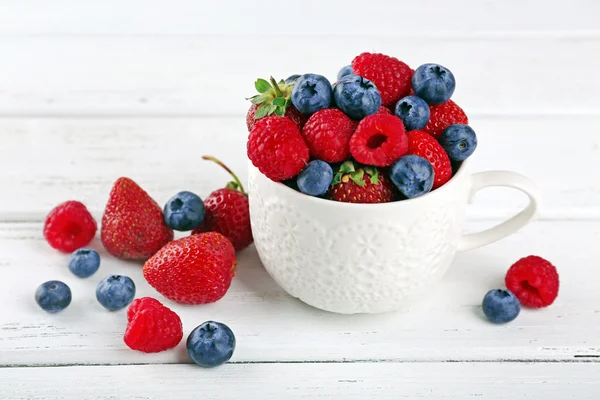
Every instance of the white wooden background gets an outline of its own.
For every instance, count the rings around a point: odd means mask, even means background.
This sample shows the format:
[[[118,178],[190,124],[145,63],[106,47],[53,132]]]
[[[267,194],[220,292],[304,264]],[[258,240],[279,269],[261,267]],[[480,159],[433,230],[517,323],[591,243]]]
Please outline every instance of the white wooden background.
[[[71,0],[0,0],[0,271],[5,280],[0,295],[0,399],[226,398],[422,398],[556,398],[597,399],[600,392],[600,294],[597,289],[600,230],[600,23],[600,3],[594,0],[552,1],[515,0],[403,1],[292,1],[270,2],[170,0],[109,0],[94,2]],[[190,366],[183,342],[176,350],[150,356],[132,352],[122,344],[125,312],[105,313],[94,300],[95,279],[112,272],[127,274],[136,281],[140,295],[156,295],[143,281],[139,266],[120,262],[105,255],[99,276],[79,281],[66,270],[66,257],[49,249],[41,236],[41,221],[51,207],[69,198],[83,200],[99,218],[113,180],[123,175],[136,179],[161,204],[179,190],[193,190],[204,196],[225,182],[226,176],[199,158],[204,153],[216,154],[244,176],[246,168],[244,116],[255,78],[317,71],[334,79],[338,69],[363,50],[391,53],[414,67],[426,62],[439,62],[454,71],[458,84],[454,99],[465,109],[481,140],[473,169],[512,169],[531,176],[542,188],[543,200],[538,220],[514,237],[458,257],[444,281],[419,303],[397,313],[374,316],[337,316],[310,308],[284,294],[265,273],[252,247],[240,255],[240,268],[229,293],[218,303],[200,307],[184,307],[165,302],[182,316],[186,332],[209,318],[229,323],[239,339],[231,364],[211,371]],[[526,311],[509,326],[495,326],[485,322],[478,305],[486,290],[500,286],[508,265],[531,252],[550,258],[558,267],[563,282],[557,303],[545,311]],[[469,211],[469,231],[493,224],[522,206],[526,200],[513,192],[493,189],[480,194]],[[39,311],[31,298],[36,285],[47,279],[65,279],[75,294],[72,307],[57,316]]]

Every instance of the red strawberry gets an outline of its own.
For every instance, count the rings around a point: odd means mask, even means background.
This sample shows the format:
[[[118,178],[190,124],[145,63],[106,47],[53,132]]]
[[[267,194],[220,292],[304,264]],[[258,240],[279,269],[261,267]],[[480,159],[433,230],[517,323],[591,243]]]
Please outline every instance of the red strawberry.
[[[353,161],[346,161],[340,167],[333,180],[327,196],[331,200],[350,203],[384,203],[394,201],[394,188],[393,184],[378,168],[371,166],[366,166],[355,169]]]
[[[505,280],[506,287],[513,293],[523,305],[535,308],[539,308],[548,306],[554,302],[558,295],[559,287],[559,277],[556,268],[548,261],[540,257],[532,255],[521,259],[514,263],[508,271]]]
[[[148,297],[135,299],[131,304],[127,312],[128,324],[124,337],[125,344],[132,349],[148,353],[155,353],[175,347],[181,340],[183,336],[182,324],[178,315],[155,299]]]
[[[201,304],[215,302],[224,296],[228,289],[235,272],[236,264],[235,249],[229,240],[219,233],[213,232],[208,232],[189,236],[171,242],[166,245],[144,264],[143,274],[148,283],[167,298],[176,302],[186,304]]]
[[[368,116],[361,120],[356,130],[350,140],[350,151],[355,160],[365,165],[384,166],[388,166],[406,153],[408,146],[405,128],[403,123],[398,117],[384,114],[374,114]]]
[[[411,83],[412,75],[412,71],[409,66],[395,58],[383,54],[375,53],[362,53],[355,58],[352,62],[352,68],[355,74],[362,76],[375,84],[381,94],[383,107],[393,105],[400,99],[408,95],[412,87]]]
[[[341,162],[348,159],[350,155],[349,148],[349,144],[350,138],[354,132],[355,126],[354,122],[341,111],[337,109],[330,108],[320,110],[313,114],[308,120],[302,131],[302,133],[309,148],[311,157],[331,163]]]
[[[223,235],[230,240],[236,251],[240,251],[249,246],[253,241],[250,221],[248,197],[238,177],[226,166],[216,158],[208,156],[202,157],[207,160],[212,160],[222,167],[232,175],[234,182],[229,182],[225,188],[214,190],[204,201],[206,211],[204,219],[200,226],[193,230],[192,234],[196,234],[206,232],[217,232]]]
[[[162,210],[155,201],[151,199],[149,195],[131,179],[123,177],[117,180],[113,186],[102,218],[101,239],[106,250],[112,255],[121,259],[144,260],[148,259],[167,243],[173,239],[173,230],[166,225]]]
[[[408,140],[408,150],[407,154],[415,154],[428,160],[434,168],[434,181],[432,190],[437,188],[449,181],[452,176],[452,168],[450,160],[447,154],[441,145],[430,135],[425,132],[417,130],[407,132]]]
[[[96,222],[85,206],[81,202],[75,201],[67,201],[55,207],[47,216],[44,225],[44,236],[50,246],[60,251],[70,253],[89,244],[94,237],[97,230],[97,226]]]
[[[462,109],[451,100],[438,105],[430,105],[430,119],[423,129],[426,132],[438,139],[439,139],[445,129],[449,126],[455,124],[468,124],[468,118]]]
[[[291,104],[286,108],[284,116],[286,117],[296,124],[301,130],[309,117],[301,113]],[[250,107],[246,116],[246,122],[249,132],[257,120],[256,115],[256,111],[260,105],[258,104],[252,104],[252,106]]]
[[[272,116],[259,119],[250,132],[247,145],[247,153],[254,166],[258,168],[264,175],[276,182],[292,178],[299,174],[309,160],[309,150],[303,138],[297,125],[286,117]]]
[[[278,82],[272,76],[269,81],[258,79],[255,83],[255,87],[259,93],[249,99],[252,103],[246,117],[246,122],[249,132],[258,120],[266,116],[275,115],[287,117],[301,129],[308,118],[301,113],[291,104],[291,94],[294,83],[287,83],[282,80]]]

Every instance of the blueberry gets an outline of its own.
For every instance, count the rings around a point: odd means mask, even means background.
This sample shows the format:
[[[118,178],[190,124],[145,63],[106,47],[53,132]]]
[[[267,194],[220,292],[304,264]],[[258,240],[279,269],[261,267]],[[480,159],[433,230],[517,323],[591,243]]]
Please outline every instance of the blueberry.
[[[195,194],[187,191],[182,191],[173,196],[166,204],[164,208],[164,216],[166,224],[173,229],[179,231],[189,231],[194,229],[202,223],[205,213],[205,207],[201,198]]]
[[[188,353],[192,360],[200,366],[209,368],[218,366],[223,364],[229,360],[233,354],[236,344],[236,340],[234,334],[228,326],[220,322],[208,321],[195,328],[188,337],[186,345]]]
[[[77,250],[71,255],[68,266],[69,270],[75,275],[81,278],[86,278],[94,274],[98,269],[100,265],[100,257],[98,253],[94,250],[85,248],[82,248]]]
[[[395,108],[395,115],[401,119],[404,123],[405,127],[408,131],[417,129],[421,129],[428,123],[430,116],[430,110],[428,105],[424,100],[419,97],[410,95],[412,96],[407,96],[399,100]]]
[[[334,99],[336,106],[352,119],[356,120],[360,120],[369,115],[376,113],[381,105],[381,96],[375,85],[370,81],[360,76],[351,74],[345,76],[337,82],[334,91]]]
[[[434,178],[434,171],[430,162],[424,158],[416,155],[407,155],[400,158],[393,163],[390,169],[390,177],[392,181],[403,195],[407,198],[414,198],[428,193],[432,189]]]
[[[125,307],[131,303],[135,296],[136,289],[133,280],[126,276],[114,275],[109,275],[102,280],[97,286],[96,291],[96,298],[105,308],[111,311],[119,310]]]
[[[515,319],[520,314],[520,305],[519,301],[513,293],[507,290],[499,289],[494,290],[490,290],[485,296],[482,303],[483,312],[492,323],[506,323]]]
[[[290,84],[297,80],[300,76],[301,75],[296,74],[289,76],[286,80],[285,78],[285,83]]]
[[[477,137],[475,132],[470,126],[462,124],[455,124],[447,127],[439,139],[440,143],[447,153],[450,159],[454,161],[463,161],[472,155],[477,146]]]
[[[319,196],[326,193],[333,179],[333,170],[329,164],[320,160],[314,160],[309,162],[305,168],[300,173],[297,178],[297,184],[300,191],[308,195],[315,196]]]
[[[293,88],[291,97],[293,105],[303,114],[311,114],[321,109],[329,107],[332,101],[332,88],[330,82],[324,76],[316,74],[305,74],[296,80]]]
[[[337,79],[338,81],[345,76],[352,74],[353,74],[353,70],[351,65],[347,65],[340,69],[340,70],[337,75]]]
[[[44,283],[37,288],[35,294],[35,299],[38,305],[44,310],[51,313],[59,312],[68,307],[72,299],[72,294],[70,288],[63,282],[53,280],[55,281],[49,281]]]
[[[422,65],[415,70],[412,79],[412,85],[416,95],[422,98],[429,104],[440,104],[445,102],[450,99],[455,89],[455,78],[451,71],[440,65],[431,63]]]

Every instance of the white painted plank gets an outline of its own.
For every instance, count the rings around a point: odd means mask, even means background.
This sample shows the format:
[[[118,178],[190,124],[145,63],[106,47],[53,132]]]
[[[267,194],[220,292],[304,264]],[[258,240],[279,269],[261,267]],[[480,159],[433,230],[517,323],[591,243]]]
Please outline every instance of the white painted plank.
[[[132,398],[150,400],[166,399],[195,400],[199,398],[222,399],[260,398],[265,400],[330,398],[337,399],[455,399],[480,398],[497,400],[522,398],[543,400],[550,399],[597,399],[600,387],[597,377],[600,372],[600,364],[572,363],[568,364],[455,363],[390,364],[357,363],[349,364],[230,364],[215,370],[203,370],[191,365],[117,366],[0,369],[0,390],[3,400],[23,400],[37,398],[52,400],[102,400]]]
[[[399,312],[380,315],[336,315],[314,309],[288,296],[267,276],[252,248],[240,255],[237,273],[229,292],[217,303],[201,306],[182,306],[166,301],[182,318],[185,336],[202,321],[212,319],[227,323],[236,334],[238,344],[232,362],[311,361],[495,361],[499,360],[594,361],[600,356],[600,293],[595,288],[598,276],[600,225],[596,222],[537,222],[513,237],[478,250],[460,255],[442,282],[430,291],[429,296]],[[32,365],[184,363],[189,362],[183,341],[175,350],[149,355],[131,351],[124,344],[122,338],[126,323],[126,311],[108,313],[96,302],[94,292],[96,283],[109,272],[129,275],[136,283],[139,296],[160,296],[144,282],[139,265],[117,261],[102,252],[102,268],[93,278],[82,280],[70,275],[66,267],[67,257],[51,250],[42,238],[40,224],[22,223],[18,224],[0,224],[0,273],[8,283],[0,293],[3,311],[0,315],[0,366]],[[561,278],[560,294],[555,304],[545,310],[526,310],[511,324],[500,326],[487,323],[480,309],[481,299],[488,290],[502,286],[505,272],[514,261],[530,253],[547,257],[557,265]],[[74,298],[71,306],[61,314],[50,315],[39,309],[33,300],[33,293],[38,284],[51,279],[63,280],[71,286]],[[469,224],[469,230],[481,228],[485,223]]]
[[[0,90],[0,115],[181,115],[244,114],[249,106],[246,98],[254,93],[253,83],[257,77],[273,76],[283,78],[295,73],[315,72],[327,75],[333,82],[339,68],[364,51],[379,51],[399,57],[414,67],[426,62],[438,62],[451,68],[457,79],[456,101],[471,115],[483,114],[540,115],[544,116],[597,114],[596,93],[600,92],[600,78],[591,71],[600,70],[600,37],[568,38],[488,38],[417,37],[413,38],[369,37],[356,34],[352,36],[320,36],[316,37],[248,35],[163,37],[0,37],[0,52],[7,61],[0,64],[0,76],[5,77]]]
[[[538,0],[521,1],[517,0],[497,1],[462,0],[450,2],[439,0],[427,0],[416,2],[400,2],[388,0],[372,0],[364,10],[365,4],[345,1],[294,0],[276,4],[266,1],[223,0],[219,1],[172,0],[168,1],[110,0],[88,4],[75,0],[54,0],[50,8],[44,0],[5,0],[0,5],[0,34],[158,34],[179,35],[202,34],[261,34],[265,33],[292,34],[355,34],[359,29],[362,34],[395,35],[426,35],[435,32],[459,32],[466,34],[481,32],[597,30],[596,16],[600,13],[598,3],[591,0],[574,0],[567,6],[561,3]]]
[[[224,185],[229,177],[216,166],[200,159],[201,154],[212,154],[220,157],[245,179],[247,169],[246,150],[247,131],[243,117],[226,118],[185,118],[181,119],[159,118],[74,119],[68,118],[0,119],[0,187],[10,188],[11,196],[0,196],[0,219],[19,220],[41,220],[53,206],[68,199],[79,199],[89,206],[97,215],[101,214],[113,182],[120,176],[128,176],[138,181],[161,205],[180,190],[192,190],[203,196]],[[541,216],[545,218],[583,218],[600,216],[600,140],[596,132],[600,132],[600,118],[554,118],[473,118],[472,125],[479,134],[479,148],[473,157],[472,170],[510,169],[529,175],[542,188]],[[526,197],[507,189],[489,189],[480,193],[469,212],[481,217],[504,216],[524,205]]]

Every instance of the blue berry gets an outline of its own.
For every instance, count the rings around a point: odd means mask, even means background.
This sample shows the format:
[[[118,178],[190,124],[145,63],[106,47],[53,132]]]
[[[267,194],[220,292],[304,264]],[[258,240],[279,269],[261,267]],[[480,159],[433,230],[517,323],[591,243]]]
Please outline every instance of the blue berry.
[[[164,216],[166,224],[173,229],[179,231],[189,231],[194,229],[202,223],[205,213],[205,207],[201,198],[195,194],[187,191],[182,191],[173,196],[166,204],[164,208]]]
[[[415,70],[412,79],[412,85],[416,95],[422,98],[429,104],[440,104],[449,100],[453,93],[456,85],[454,76],[450,70],[440,65],[431,63],[422,65]]]
[[[400,158],[393,163],[390,169],[390,177],[392,181],[403,195],[407,198],[414,198],[428,193],[432,188],[434,181],[434,172],[433,167],[429,161],[417,155],[407,155]]]
[[[340,70],[337,75],[337,79],[338,81],[345,76],[352,74],[353,74],[353,70],[351,65],[347,65],[340,69]]]
[[[44,310],[51,313],[59,312],[68,307],[72,299],[72,294],[70,288],[64,283],[60,281],[48,281],[39,286],[36,290],[35,295],[35,299],[38,305]]]
[[[298,78],[293,87],[291,99],[294,106],[303,114],[312,114],[318,110],[326,108],[330,106],[332,101],[332,87],[329,81],[324,76],[316,74],[305,74]]]
[[[188,353],[192,360],[200,366],[209,368],[221,365],[228,361],[232,357],[236,344],[236,340],[234,334],[228,326],[219,322],[207,321],[194,329],[188,337],[186,345]]]
[[[96,291],[96,298],[105,308],[111,311],[119,310],[125,307],[131,303],[135,296],[136,289],[133,280],[126,276],[114,275],[109,275],[102,280],[97,286]]]
[[[329,164],[321,160],[314,160],[309,162],[305,168],[300,173],[297,178],[297,184],[300,191],[308,195],[315,196],[320,196],[326,193],[333,179],[333,170]]]
[[[463,161],[472,155],[477,146],[477,137],[475,132],[470,126],[462,124],[455,124],[447,127],[443,132],[439,139],[440,143],[445,150],[452,161]]]
[[[419,97],[410,95],[403,98],[398,101],[395,108],[395,115],[401,119],[407,131],[422,129],[428,123],[430,116],[430,110],[428,105],[424,100]]]
[[[299,74],[294,74],[285,79],[285,83],[290,84],[297,80],[300,76]]]
[[[494,290],[490,290],[485,296],[482,303],[483,312],[492,323],[506,323],[515,319],[520,314],[520,305],[519,301],[513,293],[507,290],[499,289]]]
[[[100,257],[98,253],[94,250],[86,248],[82,248],[77,250],[71,255],[68,266],[69,270],[75,275],[81,278],[86,278],[94,274],[98,269],[100,265]]]
[[[334,97],[335,103],[339,109],[352,119],[356,120],[360,120],[369,115],[376,113],[380,107],[382,101],[380,93],[374,84],[365,78],[352,74],[345,76],[338,81],[334,89]]]

